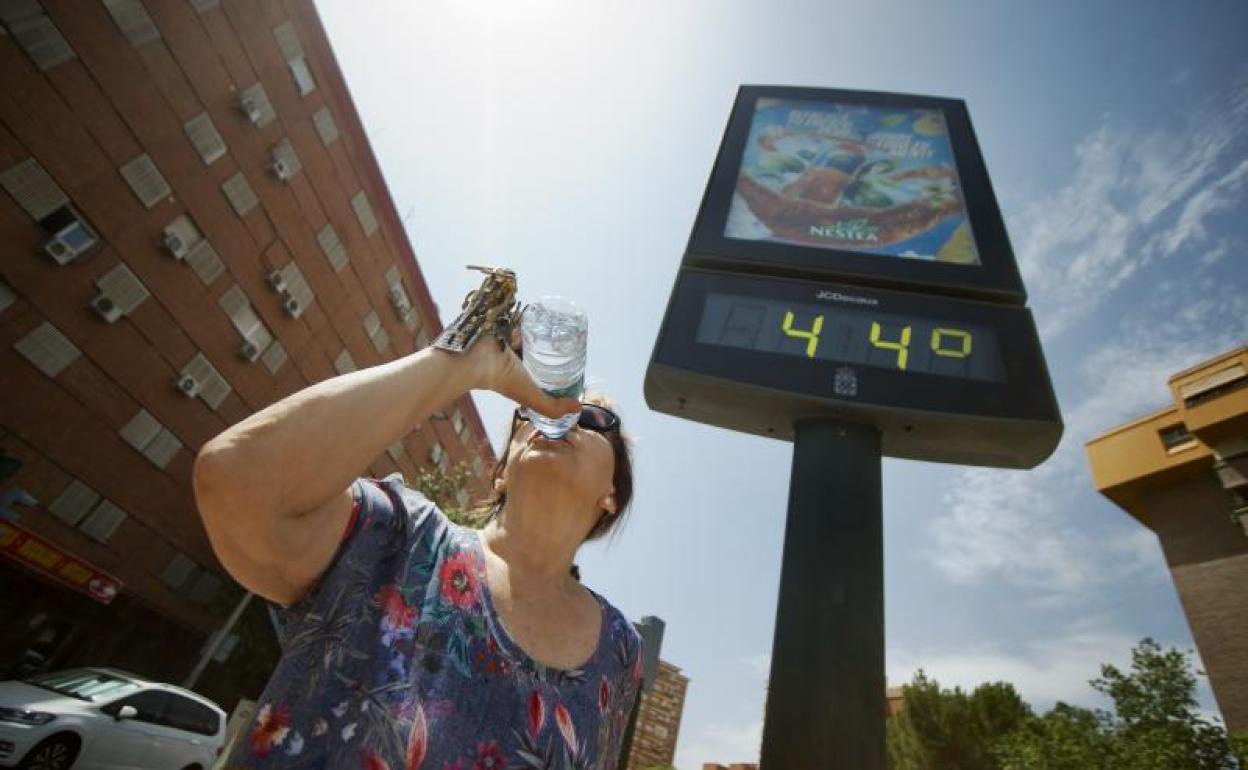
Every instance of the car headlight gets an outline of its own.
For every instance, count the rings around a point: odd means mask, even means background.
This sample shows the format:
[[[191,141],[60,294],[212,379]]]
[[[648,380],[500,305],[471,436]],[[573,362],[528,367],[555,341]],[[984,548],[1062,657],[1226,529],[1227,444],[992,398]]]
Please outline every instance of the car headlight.
[[[31,711],[20,709],[0,707],[0,720],[29,725],[44,725],[54,720],[57,715],[46,712]]]

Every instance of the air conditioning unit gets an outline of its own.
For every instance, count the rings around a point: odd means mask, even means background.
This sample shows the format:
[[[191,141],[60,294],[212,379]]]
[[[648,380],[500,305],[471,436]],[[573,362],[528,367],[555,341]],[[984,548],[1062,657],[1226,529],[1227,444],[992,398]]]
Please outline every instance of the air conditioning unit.
[[[272,289],[277,292],[282,293],[287,291],[287,286],[284,275],[281,270],[276,270],[267,275],[267,281]]]
[[[181,375],[177,381],[177,386],[179,390],[187,396],[192,398],[198,396],[200,389],[200,385],[196,379],[190,375]]]
[[[96,241],[95,234],[80,221],[73,219],[70,223],[58,230],[43,246],[45,252],[60,265],[65,265],[72,261],[95,245]]]
[[[262,111],[258,99],[250,95],[245,95],[240,100],[240,107],[243,112],[251,123],[258,126],[262,117]]]
[[[113,323],[120,319],[123,314],[121,309],[110,297],[101,294],[91,300],[90,305],[106,322]]]
[[[273,173],[282,181],[287,181],[293,177],[294,173],[290,166],[285,160],[279,158],[273,160],[270,166]]]
[[[162,243],[165,249],[175,258],[179,260],[184,259],[190,249],[185,240],[178,234],[172,231],[165,231],[162,238]]]
[[[251,362],[257,361],[261,354],[261,350],[254,342],[247,340],[242,345],[240,351],[241,355],[247,360]]]
[[[286,299],[284,306],[284,310],[294,318],[297,318],[301,315],[303,308],[299,302],[293,296]]]

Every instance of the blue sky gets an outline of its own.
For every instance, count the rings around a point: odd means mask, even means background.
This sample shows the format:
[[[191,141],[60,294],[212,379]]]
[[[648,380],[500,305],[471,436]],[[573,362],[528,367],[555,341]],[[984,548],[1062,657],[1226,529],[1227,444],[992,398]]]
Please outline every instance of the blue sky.
[[[318,2],[332,43],[444,321],[477,279],[461,266],[488,261],[518,270],[522,300],[553,292],[578,299],[591,315],[589,378],[616,398],[636,445],[637,494],[628,527],[611,544],[586,547],[580,559],[587,582],[633,618],[656,614],[668,623],[662,655],[691,677],[677,757],[681,770],[757,758],[780,564],[791,445],[714,429],[648,411],[642,395],[643,373],[736,88],[741,83],[821,86],[920,93],[965,98],[1020,262],[1068,429],[1053,458],[1029,473],[888,460],[884,464],[888,673],[891,684],[907,681],[919,666],[947,685],[1009,680],[1039,709],[1061,700],[1099,706],[1087,683],[1102,662],[1126,662],[1131,645],[1146,635],[1187,649],[1194,646],[1156,538],[1093,490],[1082,444],[1098,432],[1167,404],[1166,378],[1180,369],[1248,340],[1248,217],[1248,5],[1224,1],[1086,3],[726,1],[566,2],[562,1]],[[512,405],[491,393],[475,398],[497,444]]]

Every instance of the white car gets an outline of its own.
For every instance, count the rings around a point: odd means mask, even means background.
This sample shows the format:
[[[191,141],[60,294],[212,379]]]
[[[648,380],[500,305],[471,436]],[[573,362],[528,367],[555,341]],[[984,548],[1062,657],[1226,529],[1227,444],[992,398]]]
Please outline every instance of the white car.
[[[190,691],[170,685],[153,682],[119,670],[107,668],[84,668],[36,675],[26,679],[0,682],[0,767],[18,767],[27,770],[143,770],[209,770],[224,746],[225,714],[216,704]]]

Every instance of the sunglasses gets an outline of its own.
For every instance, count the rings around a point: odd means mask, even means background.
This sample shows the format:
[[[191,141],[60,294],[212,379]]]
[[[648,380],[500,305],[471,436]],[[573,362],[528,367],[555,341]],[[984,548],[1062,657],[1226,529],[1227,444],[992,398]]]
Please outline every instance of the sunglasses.
[[[618,430],[620,423],[618,416],[611,410],[594,404],[582,403],[577,425],[582,428],[602,434],[614,430]],[[522,409],[517,409],[513,418],[528,422],[528,418]]]

